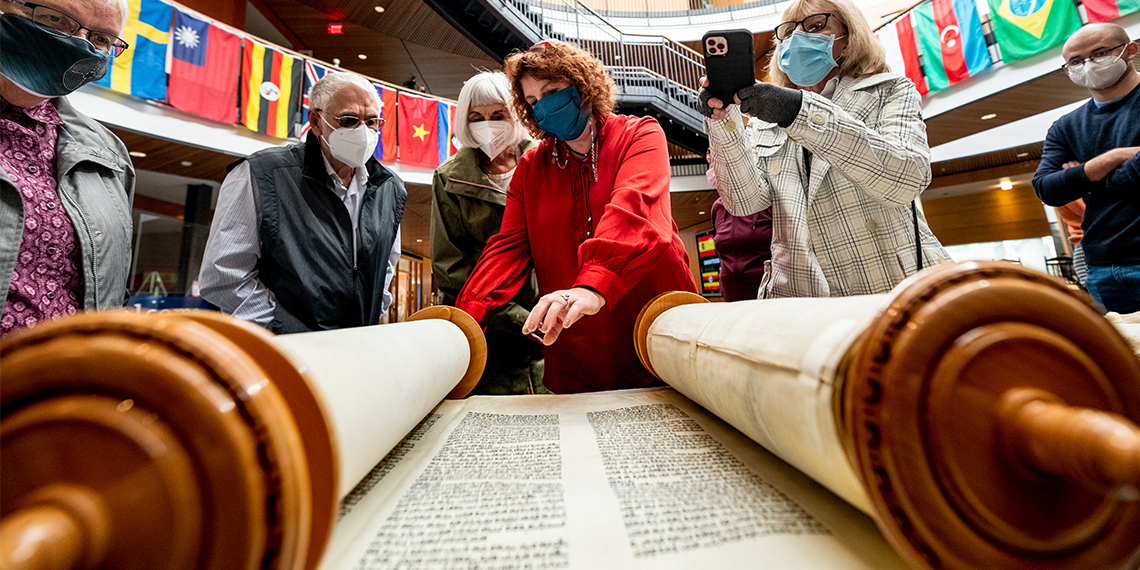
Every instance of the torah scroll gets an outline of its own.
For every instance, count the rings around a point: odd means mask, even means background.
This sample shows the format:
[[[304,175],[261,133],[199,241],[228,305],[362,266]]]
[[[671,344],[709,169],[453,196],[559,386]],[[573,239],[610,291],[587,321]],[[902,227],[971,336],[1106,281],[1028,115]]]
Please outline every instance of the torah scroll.
[[[645,336],[636,340],[643,361],[661,379],[873,517],[896,548],[913,566],[936,568],[1119,568],[1140,548],[1140,429],[1140,367],[1127,344],[1106,320],[1051,277],[1007,263],[960,263],[932,268],[907,280],[889,295],[826,299],[778,299],[726,304],[680,304],[677,298],[659,298],[662,309],[647,307],[637,328]]]

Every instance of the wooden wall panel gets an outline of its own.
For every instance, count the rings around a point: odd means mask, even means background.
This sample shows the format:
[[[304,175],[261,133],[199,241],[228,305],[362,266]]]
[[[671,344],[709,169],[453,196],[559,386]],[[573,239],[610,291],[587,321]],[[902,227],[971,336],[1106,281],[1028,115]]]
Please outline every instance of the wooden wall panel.
[[[1030,185],[1021,184],[1008,191],[998,190],[931,200],[923,200],[924,212],[931,229],[944,245],[950,245],[1030,238],[1051,235],[1050,227],[1046,218],[1043,206]]]
[[[181,4],[214,19],[240,30],[245,29],[246,0],[178,0]]]

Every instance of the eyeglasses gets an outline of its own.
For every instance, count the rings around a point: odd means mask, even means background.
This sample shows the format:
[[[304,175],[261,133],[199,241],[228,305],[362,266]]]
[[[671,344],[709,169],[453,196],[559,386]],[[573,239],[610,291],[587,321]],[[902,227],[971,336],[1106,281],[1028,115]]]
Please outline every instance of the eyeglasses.
[[[778,41],[783,41],[789,39],[797,27],[802,27],[803,31],[810,33],[818,33],[826,27],[829,19],[834,14],[826,13],[819,13],[807,17],[801,20],[784,22],[778,25],[775,30],[775,35]]]
[[[350,129],[357,128],[362,122],[368,128],[375,131],[385,124],[385,120],[381,118],[377,117],[370,118],[362,121],[359,117],[352,115],[342,115],[334,118],[338,123],[341,128]],[[317,111],[323,114],[323,110],[317,109]]]
[[[24,7],[16,10],[16,14],[30,19],[41,28],[48,32],[60,37],[74,37],[84,30],[88,31],[85,39],[97,49],[116,57],[120,56],[129,46],[125,41],[109,33],[93,30],[82,25],[71,16],[53,8],[21,0],[3,0]]]
[[[1101,63],[1108,58],[1113,56],[1114,51],[1129,44],[1125,43],[1114,47],[1099,49],[1095,51],[1087,58],[1074,57],[1060,67],[1067,72],[1081,69],[1087,62]]]

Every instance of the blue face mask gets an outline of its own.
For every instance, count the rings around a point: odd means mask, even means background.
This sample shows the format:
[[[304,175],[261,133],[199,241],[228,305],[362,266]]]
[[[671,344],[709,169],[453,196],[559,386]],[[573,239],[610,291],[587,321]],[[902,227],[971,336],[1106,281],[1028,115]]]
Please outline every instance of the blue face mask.
[[[833,42],[838,38],[826,34],[808,33],[796,29],[790,38],[779,45],[779,67],[793,84],[803,87],[814,86],[824,79],[837,64],[832,55]]]
[[[585,130],[590,116],[589,109],[583,109],[581,105],[582,101],[575,84],[551,94],[538,100],[533,107],[534,116],[539,128],[560,140],[571,141],[578,139]]]
[[[51,98],[68,95],[86,83],[100,79],[106,74],[111,59],[109,54],[98,50],[85,39],[74,37],[61,37],[50,33],[36,25],[32,20],[12,14],[4,14],[0,20],[0,73],[23,90],[38,97]]]

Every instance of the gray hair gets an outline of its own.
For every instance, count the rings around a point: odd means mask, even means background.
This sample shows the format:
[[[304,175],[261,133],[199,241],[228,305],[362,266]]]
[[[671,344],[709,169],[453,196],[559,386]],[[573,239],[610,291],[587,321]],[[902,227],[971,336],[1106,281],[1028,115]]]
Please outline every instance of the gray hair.
[[[478,147],[478,142],[473,139],[470,133],[467,117],[471,107],[492,104],[503,104],[511,122],[515,125],[515,132],[509,146],[514,147],[526,137],[526,130],[514,114],[511,102],[511,85],[505,74],[500,71],[483,71],[470,78],[463,87],[458,100],[455,124],[453,128],[454,135],[464,147]]]
[[[382,102],[374,86],[362,77],[351,72],[328,72],[312,86],[309,93],[310,109],[324,110],[334,96],[347,86],[352,85],[358,87],[371,94],[374,99],[378,109],[382,108]]]

